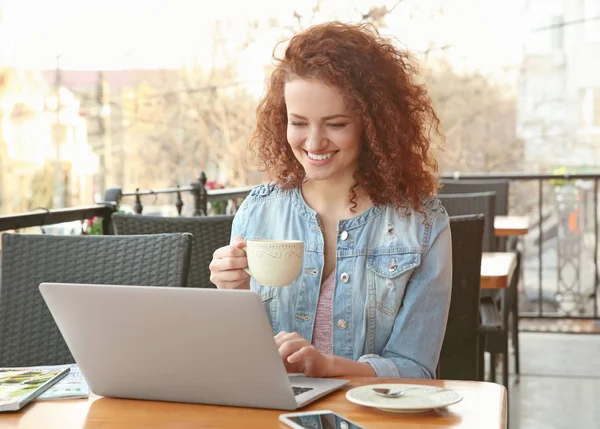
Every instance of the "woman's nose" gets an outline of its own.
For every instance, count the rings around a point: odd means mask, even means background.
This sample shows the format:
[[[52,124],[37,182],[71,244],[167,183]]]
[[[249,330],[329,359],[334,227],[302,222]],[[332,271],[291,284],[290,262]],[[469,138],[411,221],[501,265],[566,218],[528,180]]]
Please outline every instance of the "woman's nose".
[[[316,152],[325,148],[326,146],[326,140],[319,129],[315,129],[313,128],[310,133],[306,141],[306,149],[312,152]]]

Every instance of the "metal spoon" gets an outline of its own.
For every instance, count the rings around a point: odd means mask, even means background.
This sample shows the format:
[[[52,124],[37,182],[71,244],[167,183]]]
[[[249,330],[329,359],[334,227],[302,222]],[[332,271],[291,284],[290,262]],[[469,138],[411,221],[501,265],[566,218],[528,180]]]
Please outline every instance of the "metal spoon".
[[[371,388],[375,393],[381,396],[388,398],[397,398],[403,396],[407,391],[414,390],[418,390],[418,387],[414,387],[412,388],[408,388],[401,390],[393,391],[387,388]],[[440,393],[452,390],[450,389],[442,389],[431,393],[434,394]]]
[[[373,391],[377,394],[384,397],[389,398],[397,398],[401,396],[405,393],[406,390],[402,390],[392,391],[391,389],[385,388],[372,388]]]

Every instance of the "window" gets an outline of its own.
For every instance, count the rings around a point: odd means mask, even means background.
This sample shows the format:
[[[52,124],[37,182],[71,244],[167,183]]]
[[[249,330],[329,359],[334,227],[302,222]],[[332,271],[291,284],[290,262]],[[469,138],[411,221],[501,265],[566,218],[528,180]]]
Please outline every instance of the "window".
[[[583,90],[582,105],[583,123],[585,127],[594,128],[600,128],[600,87],[595,87],[593,88],[588,88]]]
[[[550,35],[551,50],[562,50],[563,46],[564,28],[563,24],[564,20],[563,15],[553,15],[550,19],[550,26],[553,26],[553,28],[549,29]]]
[[[525,19],[532,31],[528,34],[526,44],[526,51],[535,54],[547,54],[562,50],[564,45],[564,28],[561,24],[565,21],[565,7],[564,0],[528,0],[525,10]]]

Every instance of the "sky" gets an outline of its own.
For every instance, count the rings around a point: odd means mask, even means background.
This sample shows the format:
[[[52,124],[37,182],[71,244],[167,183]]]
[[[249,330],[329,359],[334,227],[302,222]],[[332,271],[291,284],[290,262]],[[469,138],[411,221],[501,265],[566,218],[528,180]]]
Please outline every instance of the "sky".
[[[56,57],[60,54],[60,67],[66,69],[178,68],[195,57],[201,64],[211,58],[212,34],[216,21],[222,21],[227,39],[241,41],[245,36],[245,23],[253,18],[265,23],[268,18],[276,18],[283,23],[294,24],[293,9],[307,16],[316,0],[295,1],[285,0],[101,0],[0,0],[2,19],[0,26],[0,65],[26,69],[48,69],[56,67]],[[419,51],[431,46],[453,46],[447,52],[457,64],[467,68],[490,71],[519,64],[525,27],[520,7],[524,0],[403,0],[388,18],[384,34],[394,36],[410,49]],[[249,80],[262,79],[264,65],[270,62],[272,50],[277,40],[278,32],[265,30],[258,33],[256,42],[239,58],[244,67],[241,71]],[[359,16],[353,8],[366,12],[370,5],[394,4],[396,0],[325,0],[318,20],[335,19],[354,22]]]

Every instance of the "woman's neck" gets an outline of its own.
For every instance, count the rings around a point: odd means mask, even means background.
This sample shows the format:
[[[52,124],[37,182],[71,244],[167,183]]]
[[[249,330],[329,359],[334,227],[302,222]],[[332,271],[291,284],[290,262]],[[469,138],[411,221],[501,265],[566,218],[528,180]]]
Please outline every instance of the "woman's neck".
[[[305,202],[320,215],[334,216],[340,219],[353,217],[367,210],[372,204],[370,198],[359,187],[353,188],[356,195],[354,200],[356,208],[351,200],[352,196],[351,188],[356,184],[352,177],[351,180],[336,180],[334,184],[332,180],[320,181],[314,181],[308,180],[302,184],[302,192]]]

